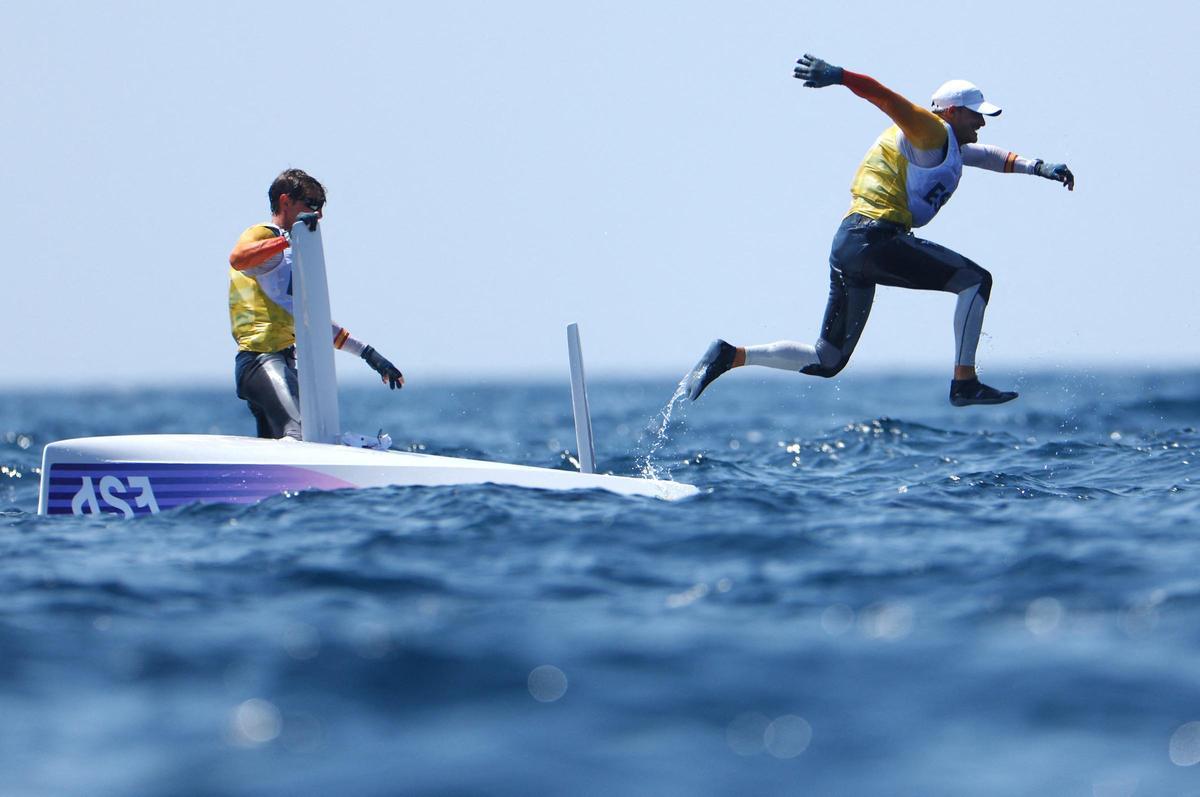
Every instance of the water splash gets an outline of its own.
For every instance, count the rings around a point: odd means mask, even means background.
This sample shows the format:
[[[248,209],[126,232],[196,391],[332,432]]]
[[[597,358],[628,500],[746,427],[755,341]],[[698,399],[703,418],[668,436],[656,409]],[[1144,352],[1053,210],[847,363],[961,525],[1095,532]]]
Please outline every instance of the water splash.
[[[643,478],[654,479],[671,479],[670,469],[661,469],[655,462],[658,454],[669,439],[668,431],[676,406],[688,393],[688,387],[694,374],[690,372],[680,380],[671,397],[662,409],[650,419],[644,432],[639,439],[638,447],[641,448],[644,441],[649,440],[648,448],[644,454],[639,454],[637,461],[637,470]],[[678,420],[682,421],[685,413],[686,403],[680,409]]]

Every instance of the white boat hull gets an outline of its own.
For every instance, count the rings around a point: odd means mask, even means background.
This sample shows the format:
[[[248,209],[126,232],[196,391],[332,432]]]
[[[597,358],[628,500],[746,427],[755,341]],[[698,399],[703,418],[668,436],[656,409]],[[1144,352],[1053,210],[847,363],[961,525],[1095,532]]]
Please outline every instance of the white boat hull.
[[[45,446],[38,514],[122,514],[128,517],[153,513],[191,503],[254,503],[275,495],[302,491],[391,486],[421,486],[493,484],[555,490],[603,489],[617,494],[675,500],[698,493],[694,486],[676,482],[577,472],[397,451],[379,451],[318,443],[209,435],[130,435],[63,440]]]

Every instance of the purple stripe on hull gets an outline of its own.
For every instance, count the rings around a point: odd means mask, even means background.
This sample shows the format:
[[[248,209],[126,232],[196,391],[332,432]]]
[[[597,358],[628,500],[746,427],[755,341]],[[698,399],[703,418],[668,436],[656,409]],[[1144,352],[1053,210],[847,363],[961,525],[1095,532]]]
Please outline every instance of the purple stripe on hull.
[[[259,483],[272,477],[248,478],[244,473],[231,471],[219,474],[211,472],[204,475],[180,476],[165,476],[146,471],[138,471],[143,475],[153,476],[156,485],[202,484]],[[64,476],[55,469],[55,473],[50,482],[52,486],[60,485],[66,487],[77,485],[83,474],[75,474]],[[97,473],[91,475],[98,477],[105,475],[120,475],[120,473]],[[290,477],[279,481],[286,483],[293,481]]]
[[[326,490],[353,487],[352,483],[306,468],[282,465],[179,464],[151,463],[54,463],[45,477],[49,480],[46,508],[47,514],[80,514],[113,513],[128,516],[148,514],[190,503],[254,503],[272,495],[311,489]]]
[[[156,495],[171,494],[201,494],[227,492],[239,493],[249,491],[279,492],[292,489],[296,480],[235,481],[216,480],[200,483],[190,481],[182,483],[165,483],[157,478],[151,477]],[[69,480],[54,479],[49,490],[50,497],[73,497],[81,486],[82,476]]]

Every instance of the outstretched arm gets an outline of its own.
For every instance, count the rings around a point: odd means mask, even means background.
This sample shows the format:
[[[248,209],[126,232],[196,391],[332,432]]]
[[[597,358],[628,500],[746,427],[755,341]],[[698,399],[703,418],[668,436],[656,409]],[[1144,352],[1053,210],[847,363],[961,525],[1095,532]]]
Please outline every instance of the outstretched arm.
[[[803,80],[806,87],[817,88],[837,84],[843,84],[857,95],[869,101],[890,117],[904,133],[913,147],[922,150],[939,150],[945,147],[948,139],[944,122],[930,111],[917,105],[868,76],[856,73],[832,65],[810,54],[806,54],[798,61],[794,71],[794,77]]]
[[[333,321],[332,330],[334,347],[360,357],[374,370],[381,376],[383,383],[389,385],[394,390],[404,386],[404,378],[400,370],[372,347],[350,336],[348,330]]]
[[[963,163],[967,165],[999,172],[1033,174],[1063,183],[1068,189],[1073,191],[1075,177],[1065,164],[1046,163],[1041,160],[1032,160],[1021,157],[1016,154],[991,145],[969,144],[962,147]]]

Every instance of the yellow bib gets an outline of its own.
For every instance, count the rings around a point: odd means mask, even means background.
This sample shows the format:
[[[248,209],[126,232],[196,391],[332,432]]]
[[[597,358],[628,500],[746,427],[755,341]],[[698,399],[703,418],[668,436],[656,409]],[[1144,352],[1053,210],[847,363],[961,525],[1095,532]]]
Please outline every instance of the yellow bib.
[[[847,215],[857,213],[872,218],[901,224],[907,229],[922,227],[930,221],[953,195],[960,181],[963,167],[961,151],[951,128],[945,124],[947,139],[946,151],[940,163],[929,167],[922,167],[910,162],[901,149],[900,129],[893,125],[879,137],[860,165],[851,187],[852,203]]]
[[[241,272],[230,267],[229,303],[232,334],[240,350],[259,352],[276,352],[287,348],[295,344],[294,320],[291,311],[291,267],[290,250],[286,250],[259,266]],[[239,238],[238,243],[250,242],[268,239],[282,234],[275,226],[260,224],[248,228]]]
[[[912,216],[908,208],[908,199],[906,190],[908,161],[900,151],[897,139],[900,129],[893,125],[880,136],[864,158],[856,173],[851,187],[852,203],[847,215],[857,213],[869,218],[894,222],[911,229]]]

